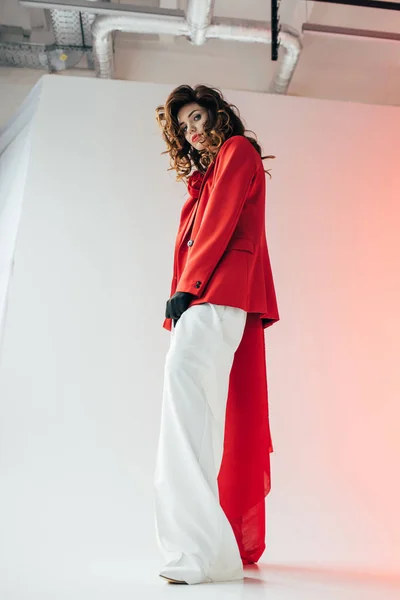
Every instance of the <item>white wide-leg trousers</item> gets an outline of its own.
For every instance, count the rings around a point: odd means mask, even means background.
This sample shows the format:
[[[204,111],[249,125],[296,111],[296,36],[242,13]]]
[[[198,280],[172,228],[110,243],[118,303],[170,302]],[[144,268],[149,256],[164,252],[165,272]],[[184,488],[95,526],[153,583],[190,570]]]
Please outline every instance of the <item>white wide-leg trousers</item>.
[[[159,574],[191,584],[243,579],[243,566],[236,540],[229,522],[220,506],[217,481],[223,454],[225,415],[230,373],[235,352],[243,336],[247,314],[244,310],[232,307],[206,303],[189,307],[183,314],[171,332],[171,343],[166,359],[160,433],[154,478],[156,538],[167,564]]]

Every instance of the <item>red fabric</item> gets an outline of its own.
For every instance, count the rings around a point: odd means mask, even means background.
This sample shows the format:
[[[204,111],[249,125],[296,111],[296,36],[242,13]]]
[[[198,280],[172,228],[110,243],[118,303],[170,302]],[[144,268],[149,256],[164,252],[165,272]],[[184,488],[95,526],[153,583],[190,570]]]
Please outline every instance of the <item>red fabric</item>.
[[[186,291],[196,295],[191,305],[208,302],[242,308],[248,313],[243,337],[235,355],[230,376],[226,413],[224,452],[218,479],[220,503],[232,526],[244,564],[256,563],[265,549],[265,499],[271,488],[270,454],[273,450],[269,424],[268,396],[264,329],[279,320],[276,298],[265,233],[265,178],[261,158],[249,141],[242,136],[234,136],[225,142],[204,176],[196,170],[190,177],[188,183],[189,197],[182,208],[180,223],[175,244],[173,276],[170,297],[177,291]],[[164,319],[163,327],[171,330],[171,319]],[[193,239],[193,245],[187,246],[188,239]]]
[[[269,421],[265,342],[264,330],[258,314],[248,314],[243,338],[236,352],[230,376],[226,415],[224,451],[218,482],[220,497],[220,503],[234,531],[244,565],[258,561],[265,549],[266,528],[265,523],[265,499],[271,488],[270,454],[273,450]]]

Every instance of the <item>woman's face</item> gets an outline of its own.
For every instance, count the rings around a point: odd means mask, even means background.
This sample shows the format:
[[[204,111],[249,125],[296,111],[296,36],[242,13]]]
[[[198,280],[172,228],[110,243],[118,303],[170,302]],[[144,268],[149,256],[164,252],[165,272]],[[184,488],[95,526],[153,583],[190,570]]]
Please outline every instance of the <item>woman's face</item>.
[[[198,151],[202,150],[204,146],[202,143],[203,138],[202,136],[208,116],[207,110],[196,103],[190,103],[183,106],[179,111],[177,117],[183,134],[186,140]]]

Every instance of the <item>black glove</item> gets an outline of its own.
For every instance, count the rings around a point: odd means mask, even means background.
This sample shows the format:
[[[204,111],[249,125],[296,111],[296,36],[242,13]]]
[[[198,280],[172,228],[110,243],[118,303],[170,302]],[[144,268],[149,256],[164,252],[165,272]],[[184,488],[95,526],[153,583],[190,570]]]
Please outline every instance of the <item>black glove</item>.
[[[181,292],[177,291],[168,301],[167,300],[165,317],[170,319],[178,320],[181,316],[187,309],[189,307],[190,303],[195,296],[193,294],[185,292]]]

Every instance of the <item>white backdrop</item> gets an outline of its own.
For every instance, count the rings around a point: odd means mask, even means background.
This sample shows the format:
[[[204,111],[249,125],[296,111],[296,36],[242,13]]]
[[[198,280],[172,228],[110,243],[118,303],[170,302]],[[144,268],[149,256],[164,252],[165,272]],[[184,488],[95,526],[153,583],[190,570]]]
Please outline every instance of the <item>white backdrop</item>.
[[[172,272],[173,247],[180,209],[186,197],[185,186],[174,181],[153,113],[174,86],[170,85],[45,76],[36,115],[0,364],[0,585],[5,598],[16,598],[15,590],[33,587],[68,598],[76,586],[99,587],[96,600],[120,583],[157,576],[162,561],[155,543],[152,500],[152,481],[159,425],[164,361],[170,336],[162,327]],[[275,452],[272,458],[272,490],[267,502],[267,549],[261,561],[284,565],[316,565],[374,572],[400,573],[399,405],[400,373],[398,366],[400,285],[398,276],[400,259],[397,151],[400,132],[400,109],[225,90],[228,100],[238,105],[249,129],[255,130],[266,154],[276,154],[267,196],[267,234],[282,320],[266,332],[271,423]]]
[[[41,81],[35,85],[19,108],[14,114],[0,129],[0,352],[1,348],[7,297],[13,263],[13,259],[23,200],[26,175],[29,161],[32,120],[37,108],[41,87]]]

